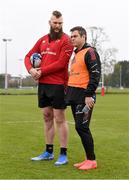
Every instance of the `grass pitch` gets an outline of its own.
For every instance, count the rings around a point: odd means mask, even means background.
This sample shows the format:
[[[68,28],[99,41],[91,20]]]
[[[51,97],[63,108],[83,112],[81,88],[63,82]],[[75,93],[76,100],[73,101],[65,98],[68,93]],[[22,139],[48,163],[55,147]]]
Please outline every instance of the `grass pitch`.
[[[31,157],[38,155],[42,152],[44,148],[43,129],[42,124],[43,126],[42,116],[40,111],[37,107],[37,97],[34,95],[26,96],[28,95],[7,95],[5,96],[0,96],[0,179],[129,179],[129,143],[129,95],[106,95],[103,97],[99,95],[97,97],[97,102],[93,114],[91,124],[91,128],[94,139],[96,156],[97,157],[98,167],[96,170],[85,171],[81,171],[74,168],[73,164],[77,162],[83,161],[85,157],[84,152],[79,137],[76,132],[74,128],[74,122],[69,108],[67,109],[66,114],[69,125],[70,135],[69,133],[68,155],[69,161],[68,165],[66,165],[59,167],[55,167],[54,163],[58,157],[59,151],[59,144],[57,136],[55,138],[55,144],[54,148],[55,160],[49,161],[34,162],[30,161]]]

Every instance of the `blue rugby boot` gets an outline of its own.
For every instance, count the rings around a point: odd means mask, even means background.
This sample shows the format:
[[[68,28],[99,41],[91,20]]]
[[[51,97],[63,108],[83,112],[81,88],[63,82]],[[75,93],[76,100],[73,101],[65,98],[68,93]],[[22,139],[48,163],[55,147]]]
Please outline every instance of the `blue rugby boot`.
[[[52,153],[50,153],[46,151],[44,152],[40,155],[36,157],[31,158],[32,161],[36,161],[47,160],[53,160],[54,158],[54,154]]]
[[[67,155],[61,154],[60,155],[58,159],[55,163],[56,167],[57,166],[63,165],[68,163],[68,160]]]

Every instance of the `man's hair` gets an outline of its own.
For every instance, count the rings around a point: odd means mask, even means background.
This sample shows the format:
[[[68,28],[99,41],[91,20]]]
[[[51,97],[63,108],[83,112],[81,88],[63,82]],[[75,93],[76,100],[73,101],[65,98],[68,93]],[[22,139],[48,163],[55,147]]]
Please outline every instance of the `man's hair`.
[[[80,35],[80,36],[85,35],[87,38],[87,33],[85,29],[84,28],[80,26],[75,26],[77,27],[74,27],[70,30],[71,32],[76,31],[78,31]]]
[[[58,32],[55,32],[52,26],[50,24],[50,41],[53,40],[55,40],[60,39],[63,33],[63,31],[62,27],[60,28]],[[62,14],[58,11],[56,10],[52,12],[52,16],[55,16],[57,18],[63,17],[62,16]],[[52,19],[52,18],[51,16],[50,22]],[[62,22],[61,21],[61,23],[62,23]]]
[[[52,16],[53,14],[56,18],[60,18],[62,16],[61,12],[60,12],[56,10],[52,12]]]

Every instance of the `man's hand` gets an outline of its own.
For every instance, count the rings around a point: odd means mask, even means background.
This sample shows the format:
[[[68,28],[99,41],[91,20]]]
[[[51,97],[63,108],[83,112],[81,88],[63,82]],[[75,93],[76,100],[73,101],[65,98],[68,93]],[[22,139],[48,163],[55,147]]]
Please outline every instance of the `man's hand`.
[[[94,99],[91,97],[86,97],[85,99],[85,103],[90,110],[93,106],[94,104]]]
[[[29,72],[34,80],[38,80],[41,76],[42,72],[41,74],[41,69],[39,68],[31,68]]]

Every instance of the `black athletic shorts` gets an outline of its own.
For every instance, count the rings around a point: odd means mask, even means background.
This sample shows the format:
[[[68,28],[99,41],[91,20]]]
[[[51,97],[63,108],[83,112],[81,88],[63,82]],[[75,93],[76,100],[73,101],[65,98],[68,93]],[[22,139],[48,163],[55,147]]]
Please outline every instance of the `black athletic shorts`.
[[[43,84],[39,83],[38,88],[38,105],[41,109],[42,108],[50,106],[56,109],[65,109],[66,107],[65,101],[64,98],[64,87],[63,85],[47,84]]]

